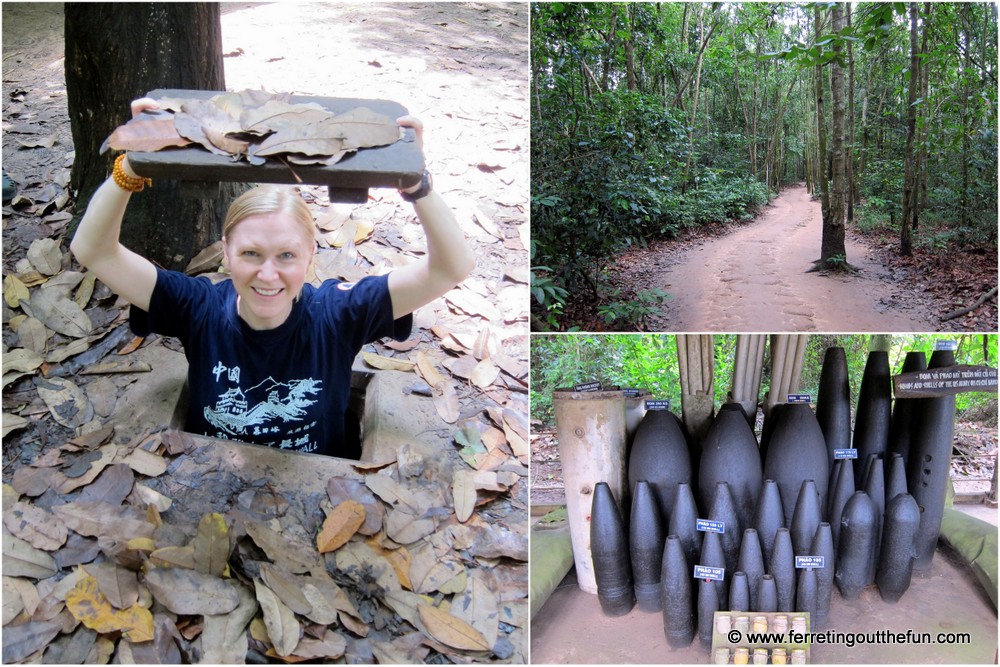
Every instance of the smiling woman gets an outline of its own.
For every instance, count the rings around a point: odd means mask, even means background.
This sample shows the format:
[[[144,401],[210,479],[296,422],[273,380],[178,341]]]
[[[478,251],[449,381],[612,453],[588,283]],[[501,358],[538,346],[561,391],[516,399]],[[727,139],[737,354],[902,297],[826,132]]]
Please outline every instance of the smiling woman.
[[[292,188],[267,186],[248,191],[232,202],[223,227],[224,262],[232,279],[219,283],[157,268],[150,261],[120,245],[119,232],[128,198],[148,184],[131,170],[126,156],[121,156],[112,175],[94,195],[70,247],[79,261],[112,289],[132,303],[131,326],[140,336],[153,332],[181,339],[188,359],[189,407],[185,431],[299,451],[358,458],[357,443],[348,443],[345,419],[349,399],[352,361],[364,344],[386,337],[403,340],[410,334],[412,311],[438,297],[462,280],[472,270],[473,256],[449,208],[432,189],[429,177],[400,193],[412,204],[427,237],[427,254],[419,260],[381,276],[369,276],[351,284],[328,279],[317,287],[305,282],[315,251],[311,211]],[[398,119],[399,125],[413,128],[421,146],[422,124],[412,117]],[[150,99],[133,102],[133,115],[156,106]]]

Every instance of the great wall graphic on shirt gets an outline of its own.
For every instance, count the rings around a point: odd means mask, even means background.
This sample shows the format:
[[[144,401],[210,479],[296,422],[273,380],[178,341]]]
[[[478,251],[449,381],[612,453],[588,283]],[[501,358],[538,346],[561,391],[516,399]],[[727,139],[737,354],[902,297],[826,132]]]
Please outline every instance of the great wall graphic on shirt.
[[[226,438],[246,439],[281,448],[308,452],[317,450],[317,444],[311,437],[311,429],[317,422],[306,422],[308,408],[317,402],[312,396],[320,391],[321,381],[310,378],[281,382],[269,377],[255,386],[245,389],[239,386],[240,374],[239,367],[228,368],[220,362],[212,369],[217,382],[223,374],[230,383],[229,388],[219,395],[214,408],[204,407],[204,415],[207,421],[221,431],[217,437]],[[273,440],[268,440],[268,434],[274,434]]]

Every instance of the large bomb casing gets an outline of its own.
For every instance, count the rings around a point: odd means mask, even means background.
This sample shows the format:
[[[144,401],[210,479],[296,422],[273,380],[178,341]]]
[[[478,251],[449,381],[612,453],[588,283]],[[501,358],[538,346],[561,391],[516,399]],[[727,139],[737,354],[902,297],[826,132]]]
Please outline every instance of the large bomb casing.
[[[698,472],[698,482],[701,506],[710,508],[717,482],[727,482],[734,501],[741,526],[746,527],[750,525],[762,482],[762,464],[756,438],[740,405],[735,402],[722,406],[709,428],[701,448],[701,457]]]
[[[876,576],[876,581],[882,599],[891,603],[897,602],[909,587],[912,573],[915,553],[915,543],[920,521],[920,512],[916,501],[909,495],[904,493],[896,496],[888,503],[885,514],[879,563]]]
[[[692,469],[688,443],[677,419],[668,410],[648,410],[637,430],[632,445],[628,463],[628,477],[630,487],[632,491],[639,480],[645,480],[650,484],[660,509],[660,517],[670,517],[678,483],[692,483]]]
[[[854,464],[855,480],[864,481],[864,468],[870,454],[885,455],[888,448],[889,432],[891,421],[891,380],[887,352],[876,350],[869,353],[858,396],[853,441],[857,454]]]
[[[846,504],[841,519],[841,527],[836,560],[835,581],[844,598],[850,600],[857,599],[868,582],[868,571],[871,555],[875,547],[876,515],[876,507],[864,491],[857,491]]]
[[[598,596],[604,614],[611,617],[627,614],[635,604],[634,589],[625,527],[616,501],[607,483],[600,482],[595,486],[591,516],[591,549]]]
[[[796,500],[803,481],[810,478],[815,481],[821,507],[826,501],[830,472],[826,444],[820,427],[809,405],[804,403],[785,404],[778,415],[766,454],[764,478],[774,480],[779,486],[784,513],[784,525],[790,525]]]
[[[850,447],[851,439],[851,411],[849,377],[846,353],[842,347],[830,347],[825,350],[816,403],[816,416],[826,442],[829,462],[833,464],[835,449],[846,449]]]
[[[632,503],[629,527],[629,551],[637,606],[643,611],[656,612],[661,610],[660,576],[665,533],[658,505],[647,482],[640,480],[636,485]]]
[[[690,645],[693,640],[696,628],[695,600],[692,596],[693,581],[692,576],[693,564],[686,559],[683,546],[678,536],[668,535],[665,542],[660,580],[662,609],[664,632],[667,643],[673,648],[682,648]]]
[[[908,488],[921,510],[920,525],[916,542],[916,558],[913,569],[920,571],[930,567],[940,530],[949,475],[955,416],[955,395],[949,395],[940,397],[919,399],[914,415],[915,423],[911,438],[910,456],[907,462],[907,476]],[[937,350],[932,355],[927,369],[941,368],[954,365],[954,353],[946,350]]]

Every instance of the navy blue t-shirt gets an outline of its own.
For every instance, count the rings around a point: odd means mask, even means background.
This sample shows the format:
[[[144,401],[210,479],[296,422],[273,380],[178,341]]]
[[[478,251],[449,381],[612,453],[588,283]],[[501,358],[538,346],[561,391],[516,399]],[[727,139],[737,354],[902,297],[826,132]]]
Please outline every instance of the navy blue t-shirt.
[[[180,273],[159,269],[148,313],[133,306],[129,325],[138,336],[153,332],[181,339],[189,363],[188,378],[190,396],[186,430],[216,438],[244,441],[292,450],[338,456],[356,455],[357,444],[344,444],[345,419],[350,391],[352,361],[364,344],[389,336],[403,341],[410,333],[413,318],[409,315],[394,321],[386,276],[367,277],[353,284],[328,279],[318,288],[306,283],[287,320],[274,330],[254,330],[237,315],[237,294],[230,279],[213,285],[207,278],[193,278]]]

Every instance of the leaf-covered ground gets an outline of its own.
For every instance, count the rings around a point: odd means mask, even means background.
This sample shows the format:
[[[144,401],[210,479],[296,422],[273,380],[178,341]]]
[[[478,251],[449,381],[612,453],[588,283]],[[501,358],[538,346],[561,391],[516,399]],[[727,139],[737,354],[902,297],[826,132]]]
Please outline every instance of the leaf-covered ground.
[[[366,516],[387,513],[383,529],[353,528],[359,511],[344,494],[345,481],[332,482],[325,499],[289,503],[293,490],[242,488],[239,480],[227,479],[227,505],[181,520],[169,510],[170,495],[183,493],[180,464],[199,459],[167,425],[123,423],[117,418],[141,378],[166,371],[141,360],[177,357],[142,353],[177,346],[163,338],[134,339],[124,326],[125,306],[70,258],[65,230],[75,212],[69,174],[73,156],[63,77],[61,5],[4,4],[3,167],[18,186],[18,196],[3,209],[4,523],[19,536],[4,536],[4,660],[147,662],[270,656],[388,662],[526,661],[527,525],[527,209],[528,203],[527,6],[474,4],[225,5],[222,18],[227,87],[301,94],[395,99],[424,121],[428,166],[476,251],[478,265],[464,285],[417,313],[410,342],[367,348],[366,361],[406,369],[436,388],[434,408],[457,440],[430,469],[444,472],[425,481],[406,461],[360,475],[382,489],[361,493]],[[303,188],[323,234],[316,276],[351,279],[407,261],[422,251],[422,233],[409,206],[393,192],[374,190],[368,204],[355,208],[330,204],[322,188]],[[351,575],[328,581],[340,569],[287,564],[291,537],[304,540],[313,563],[354,562]],[[388,483],[421,501],[402,515],[384,493]],[[292,592],[306,583],[327,593],[305,603]],[[208,248],[197,263],[214,272],[218,258]],[[244,515],[264,511],[267,532]],[[224,570],[218,560],[223,543],[231,550]],[[27,570],[18,577],[9,562]]]

